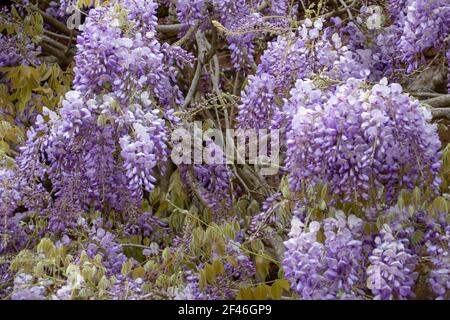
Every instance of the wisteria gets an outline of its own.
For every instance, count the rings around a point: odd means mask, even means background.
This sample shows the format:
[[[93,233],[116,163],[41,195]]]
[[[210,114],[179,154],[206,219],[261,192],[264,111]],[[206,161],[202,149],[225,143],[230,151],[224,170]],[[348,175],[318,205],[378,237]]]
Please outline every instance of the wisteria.
[[[306,226],[302,218],[293,217],[290,238],[285,244],[287,249],[283,266],[287,277],[291,282],[291,287],[306,299],[363,299],[365,295],[372,293],[374,299],[404,299],[415,297],[414,290],[418,276],[419,265],[425,264],[428,259],[432,260],[433,269],[427,276],[426,280],[436,298],[445,300],[448,283],[448,255],[445,248],[447,248],[448,227],[441,228],[439,219],[429,218],[426,224],[422,219],[414,219],[409,212],[416,210],[411,206],[401,210],[397,207],[386,210],[385,215],[392,218],[388,224],[384,224],[378,234],[369,236],[363,232],[363,220],[351,215],[347,217],[340,211],[335,211],[335,218],[327,218],[321,222],[313,221]],[[425,233],[417,232],[425,227]],[[425,216],[418,212],[418,216]],[[319,237],[325,237],[324,241]],[[416,238],[422,234],[421,238]]]
[[[194,0],[34,1],[16,0],[0,8],[0,299],[13,300],[446,300],[450,299],[450,138],[450,5],[447,0],[355,1]]]
[[[361,284],[362,276],[364,272],[363,266],[365,261],[362,243],[362,220],[354,216],[350,216],[347,218],[338,212],[335,218],[324,219],[323,225],[316,221],[311,222],[306,229],[299,218],[293,218],[290,234],[292,238],[284,243],[287,249],[283,263],[287,279],[291,280],[291,287],[304,299],[318,299],[359,298],[358,288]],[[325,238],[324,244],[318,241],[318,233],[322,227]]]
[[[116,97],[122,101],[129,101],[127,92],[136,91],[141,91],[145,88],[152,88],[154,97],[163,107],[169,107],[176,103],[180,103],[181,98],[177,86],[172,83],[173,74],[167,65],[163,64],[164,56],[160,43],[155,38],[156,17],[155,12],[158,4],[151,2],[139,2],[132,1],[122,3],[120,7],[108,7],[91,10],[88,19],[83,25],[83,33],[77,40],[77,48],[79,53],[75,56],[76,65],[74,69],[75,75],[74,88],[79,91],[89,93],[100,93],[105,86],[109,87],[106,91],[112,91]],[[126,30],[126,37],[123,30]]]
[[[393,13],[396,20],[396,27],[401,30],[401,34],[397,42],[398,47],[401,53],[400,58],[402,62],[407,64],[407,72],[411,72],[421,64],[423,64],[425,60],[424,56],[427,50],[435,49],[439,50],[443,44],[450,30],[447,22],[450,17],[450,7],[447,1],[435,0],[437,1],[406,1],[402,9]]]

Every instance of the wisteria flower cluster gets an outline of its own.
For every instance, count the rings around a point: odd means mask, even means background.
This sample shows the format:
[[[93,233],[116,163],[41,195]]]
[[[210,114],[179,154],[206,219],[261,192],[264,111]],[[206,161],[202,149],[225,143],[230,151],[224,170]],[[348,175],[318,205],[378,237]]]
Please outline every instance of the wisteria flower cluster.
[[[368,295],[372,295],[374,299],[404,299],[415,297],[414,289],[418,275],[419,265],[430,258],[435,269],[427,275],[427,282],[437,298],[445,298],[448,287],[448,258],[446,254],[440,254],[441,260],[434,258],[437,252],[447,247],[446,231],[436,227],[436,219],[430,219],[426,228],[426,235],[419,241],[410,236],[422,227],[417,221],[413,222],[410,217],[403,219],[402,228],[410,229],[410,235],[395,231],[398,221],[392,220],[393,225],[383,224],[378,235],[368,235],[363,231],[364,221],[353,215],[346,216],[338,210],[333,217],[320,221],[312,221],[307,224],[297,217],[293,217],[290,239],[285,242],[286,250],[283,267],[293,289],[304,299],[363,299]],[[405,212],[395,207],[387,210],[386,214]],[[443,243],[437,239],[444,239]]]
[[[364,88],[364,82],[351,78],[343,84],[329,90],[318,89],[313,80],[298,80],[295,87],[291,92],[291,98],[287,103],[287,108],[291,110],[293,115],[290,130],[287,134],[287,166],[291,174],[290,181],[293,189],[300,190],[303,183],[328,183],[334,194],[342,196],[344,200],[363,198],[364,200],[377,199],[379,195],[371,195],[369,190],[383,190],[388,199],[396,199],[399,191],[403,188],[412,189],[416,183],[427,181],[432,188],[438,188],[440,181],[438,174],[440,166],[439,155],[440,142],[435,130],[435,125],[429,124],[430,113],[419,105],[419,101],[413,99],[402,93],[402,87],[398,84],[387,84],[386,78],[368,90]]]
[[[325,299],[348,298],[358,298],[359,294],[357,290],[364,272],[363,266],[365,261],[362,238],[362,220],[354,216],[345,217],[342,213],[338,213],[336,217],[325,219],[322,224],[314,220],[307,227],[297,218],[292,219],[291,238],[284,243],[287,249],[283,263],[286,278],[290,280],[292,288],[304,299]],[[318,233],[322,231],[325,237],[325,242],[321,243],[318,239]]]
[[[448,0],[305,1],[295,0],[189,0],[39,1],[17,0],[0,10],[0,299],[29,300],[109,299],[114,300],[310,299],[360,300],[450,299],[450,149],[448,131],[450,115],[450,5]],[[252,153],[255,145],[259,158],[255,164]],[[262,158],[271,158],[269,166]]]

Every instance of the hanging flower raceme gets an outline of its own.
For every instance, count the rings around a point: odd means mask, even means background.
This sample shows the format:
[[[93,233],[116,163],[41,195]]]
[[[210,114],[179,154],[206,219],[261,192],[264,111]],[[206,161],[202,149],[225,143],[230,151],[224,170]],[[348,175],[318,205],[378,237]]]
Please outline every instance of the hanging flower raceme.
[[[421,263],[426,264],[431,263],[431,267],[426,276],[426,282],[437,299],[448,299],[450,292],[450,256],[448,249],[450,246],[450,230],[448,214],[445,210],[436,212],[432,215],[426,210],[416,208],[412,205],[398,205],[389,208],[383,216],[389,221],[389,228],[387,229],[390,233],[389,238],[394,234],[397,239],[403,239],[400,243],[408,248],[410,254],[424,257]],[[378,279],[377,287],[376,289],[380,299],[384,299],[388,297],[393,298],[395,294],[393,291],[397,290],[398,295],[400,288],[395,286],[395,282],[390,282],[390,287],[383,287],[382,282]],[[408,294],[411,289],[411,284],[408,288],[404,288]],[[376,276],[380,276],[380,269],[378,268]],[[403,299],[407,297],[407,294],[402,294]]]
[[[31,42],[29,38],[25,37],[16,35],[6,36],[0,33],[0,68],[17,66],[18,65],[27,65],[31,63],[39,64],[39,60],[35,58],[40,52],[40,48],[38,48]],[[25,55],[21,50],[26,50]],[[21,47],[25,45],[25,49]]]
[[[397,206],[378,210],[379,216],[365,221],[353,215],[347,215],[330,207],[330,217],[323,220],[306,222],[305,216],[294,216],[291,223],[290,239],[285,242],[286,250],[283,265],[285,276],[291,283],[291,287],[304,299],[364,299],[369,296],[384,300],[413,298],[418,291],[416,286],[420,286],[438,299],[448,299],[450,279],[450,262],[448,253],[449,229],[446,211],[433,216],[411,205]],[[373,232],[368,231],[369,224],[382,220],[386,222]],[[425,281],[418,281],[418,272],[424,268],[429,269],[423,276]]]
[[[166,144],[167,139],[164,121],[158,117],[158,111],[156,110],[152,113],[148,113],[144,114],[139,108],[136,108],[135,120],[132,125],[135,137],[134,139],[129,135],[125,135],[120,139],[121,155],[124,160],[124,166],[126,170],[126,174],[129,181],[129,188],[134,193],[142,191],[141,186],[150,193],[153,190],[156,179],[153,177],[152,172],[158,163],[162,164],[167,161],[168,151]]]
[[[448,66],[448,70],[450,70],[450,47],[447,51],[446,55]],[[447,84],[449,94],[450,92],[450,77],[448,80],[448,86]]]
[[[89,1],[49,0],[39,4],[39,10],[27,0],[12,9],[0,9],[0,297],[6,299],[316,299],[450,299],[450,245],[449,186],[450,146],[442,150],[428,107],[412,97],[434,97],[444,92],[446,59],[450,61],[449,34],[450,0],[311,1],[269,0],[133,0]]]
[[[256,37],[255,29],[263,22],[261,14],[256,11],[255,3],[244,0],[215,0],[211,1],[199,0],[176,0],[176,10],[179,21],[188,25],[199,24],[201,29],[206,29],[210,24],[212,20],[218,21],[222,26],[228,30],[230,34],[225,35],[228,43],[228,47],[231,51],[231,58],[233,66],[236,70],[249,69],[255,63],[254,58],[254,41]]]
[[[17,9],[20,13],[25,9],[21,6],[15,7],[12,11],[12,7],[4,5],[0,9],[0,24],[2,32],[0,34],[0,68],[9,67],[13,67],[21,65],[38,65],[42,62],[36,57],[41,53],[41,49],[31,37],[28,30],[26,30],[25,24],[21,25],[17,25]],[[13,11],[16,12],[14,15]]]
[[[312,80],[298,80],[295,87],[291,92],[291,98],[285,107],[292,113],[290,130],[287,134],[288,147],[286,165],[290,173],[290,182],[293,190],[300,190],[303,184],[327,183],[331,189],[332,194],[341,196],[341,201],[377,199],[382,196],[378,191],[383,190],[387,200],[395,200],[401,188],[412,189],[417,183],[429,185],[435,191],[441,182],[438,173],[440,167],[439,152],[440,145],[435,125],[429,123],[431,116],[429,112],[420,106],[419,102],[402,93],[402,87],[397,84],[389,84],[384,80],[369,89],[362,80],[349,79],[347,82],[329,90],[318,89]]]

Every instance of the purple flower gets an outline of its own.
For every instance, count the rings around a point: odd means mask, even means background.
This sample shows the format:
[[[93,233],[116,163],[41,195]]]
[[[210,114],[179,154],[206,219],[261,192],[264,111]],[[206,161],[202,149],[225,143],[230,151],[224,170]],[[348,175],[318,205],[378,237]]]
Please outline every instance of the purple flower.
[[[375,201],[384,195],[370,193],[371,188],[384,189],[385,195],[389,201],[395,200],[401,188],[413,189],[416,184],[431,181],[431,187],[436,190],[441,182],[438,173],[441,163],[439,159],[440,142],[438,138],[435,125],[428,123],[431,117],[428,111],[419,106],[419,102],[402,93],[402,87],[397,84],[388,84],[383,80],[368,90],[363,87],[364,82],[349,78],[345,84],[326,90],[316,88],[314,82],[309,80],[299,80],[291,93],[291,98],[284,107],[292,114],[289,130],[287,134],[287,149],[286,167],[291,172],[289,180],[294,190],[300,190],[302,182],[311,185],[318,183],[328,183],[333,194],[341,196],[344,201],[363,199]]]

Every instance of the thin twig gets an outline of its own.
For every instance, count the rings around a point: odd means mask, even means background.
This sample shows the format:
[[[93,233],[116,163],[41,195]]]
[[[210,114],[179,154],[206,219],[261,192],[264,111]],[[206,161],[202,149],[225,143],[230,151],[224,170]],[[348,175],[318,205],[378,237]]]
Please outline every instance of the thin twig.
[[[121,246],[126,247],[132,247],[144,249],[154,249],[148,246],[138,244],[128,243],[122,243]]]
[[[68,44],[67,45],[65,52],[67,54],[69,51],[72,44],[74,34],[73,33],[74,30],[71,30],[71,31]]]
[[[325,19],[327,19],[333,16],[338,15],[346,11],[350,14],[352,14],[351,13],[350,9],[355,6],[358,2],[358,0],[353,0],[353,1],[350,5],[346,5],[346,7],[340,9],[336,11],[337,10],[330,11],[332,12],[327,13],[322,16]]]

